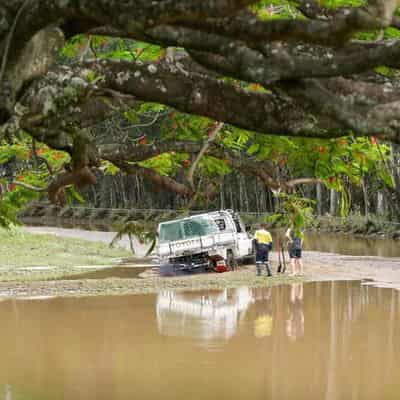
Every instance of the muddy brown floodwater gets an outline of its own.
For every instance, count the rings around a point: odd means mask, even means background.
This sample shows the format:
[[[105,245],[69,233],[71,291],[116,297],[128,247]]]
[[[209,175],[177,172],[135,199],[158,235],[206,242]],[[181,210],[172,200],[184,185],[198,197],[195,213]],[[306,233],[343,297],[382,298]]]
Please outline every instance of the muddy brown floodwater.
[[[167,400],[210,399],[339,400],[399,399],[400,386],[400,291],[378,288],[354,282],[324,282],[251,289],[245,287],[231,290],[183,293],[166,291],[157,295],[102,297],[78,299],[64,298],[19,301],[15,300],[0,302],[0,317],[2,324],[0,347],[0,399],[13,400],[51,399],[78,400],[103,400],[160,399]]]
[[[310,250],[322,252],[335,253],[344,255],[363,256],[394,257],[400,257],[400,243],[398,240],[378,238],[358,237],[353,235],[349,235],[337,233],[311,232],[307,232],[305,235],[305,250]]]

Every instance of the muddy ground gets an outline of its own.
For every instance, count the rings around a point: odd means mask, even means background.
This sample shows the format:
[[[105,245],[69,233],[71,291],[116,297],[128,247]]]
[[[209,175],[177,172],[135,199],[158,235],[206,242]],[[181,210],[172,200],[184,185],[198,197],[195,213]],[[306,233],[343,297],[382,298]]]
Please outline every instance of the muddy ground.
[[[126,257],[115,265],[89,265],[73,266],[68,264],[47,266],[37,264],[6,267],[0,267],[0,298],[44,298],[50,296],[80,296],[154,293],[164,290],[197,290],[234,288],[242,286],[258,287],[299,282],[334,280],[372,280],[367,284],[400,289],[400,258],[394,258],[349,256],[311,251],[304,251],[305,274],[301,277],[292,277],[275,273],[278,263],[276,251],[271,253],[272,270],[275,272],[273,278],[255,277],[255,266],[241,266],[238,271],[219,274],[214,273],[166,278],[159,277],[153,259],[142,257],[147,247],[143,245],[136,257]],[[68,229],[39,227],[41,228],[24,228],[25,232],[80,239],[79,246],[85,245],[83,239],[96,242],[108,243],[115,234],[111,232],[90,232],[77,229]],[[129,245],[126,239],[118,244],[127,249]],[[86,241],[88,249],[91,244]],[[103,261],[108,259],[103,257]]]
[[[137,278],[131,279],[111,277],[103,279],[76,279],[54,280],[50,277],[44,278],[48,280],[30,280],[28,271],[26,277],[15,281],[0,282],[0,298],[45,298],[51,296],[75,296],[116,295],[154,293],[164,290],[199,290],[233,288],[244,286],[259,287],[298,282],[304,282],[334,280],[366,280],[366,284],[372,284],[382,287],[392,287],[400,290],[400,258],[358,257],[316,252],[304,252],[305,273],[303,277],[291,277],[286,274],[276,274],[271,278],[255,276],[255,266],[241,266],[238,271],[224,273],[220,274],[214,273],[167,278],[159,277],[156,268],[150,266],[152,259],[137,259],[131,258],[118,268],[141,268],[148,262],[150,267]],[[275,272],[277,265],[277,254],[272,252],[271,257],[272,267]]]

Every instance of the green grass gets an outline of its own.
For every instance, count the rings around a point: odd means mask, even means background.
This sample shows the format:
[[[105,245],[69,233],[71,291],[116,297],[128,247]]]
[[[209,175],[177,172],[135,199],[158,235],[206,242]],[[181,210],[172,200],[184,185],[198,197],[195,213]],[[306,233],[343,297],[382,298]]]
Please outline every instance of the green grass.
[[[62,268],[80,266],[113,265],[121,258],[132,254],[126,250],[121,248],[111,248],[106,244],[98,242],[91,242],[79,239],[64,238],[53,235],[41,234],[34,234],[23,232],[17,228],[10,231],[0,229],[0,275],[1,269],[6,270],[16,268],[40,266],[41,267],[57,267]]]

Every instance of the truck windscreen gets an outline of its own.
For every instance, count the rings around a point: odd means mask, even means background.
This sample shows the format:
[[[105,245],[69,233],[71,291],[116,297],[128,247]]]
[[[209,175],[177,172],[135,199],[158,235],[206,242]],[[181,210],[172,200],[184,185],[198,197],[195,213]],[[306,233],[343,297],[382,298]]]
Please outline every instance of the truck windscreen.
[[[161,224],[160,227],[159,238],[160,242],[167,242],[186,239],[217,233],[219,232],[218,226],[216,224],[211,218],[196,217],[188,219]]]

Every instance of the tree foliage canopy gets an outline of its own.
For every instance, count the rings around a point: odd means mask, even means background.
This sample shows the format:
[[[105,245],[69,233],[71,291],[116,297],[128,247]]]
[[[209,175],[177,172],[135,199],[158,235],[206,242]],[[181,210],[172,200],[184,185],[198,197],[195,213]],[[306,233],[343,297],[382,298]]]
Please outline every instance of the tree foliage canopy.
[[[213,196],[218,188],[218,178],[233,170],[256,176],[273,190],[291,191],[296,185],[320,181],[337,190],[344,190],[341,176],[356,182],[373,170],[388,184],[392,180],[384,164],[390,150],[376,142],[384,140],[400,143],[400,94],[398,68],[400,50],[398,0],[320,0],[201,0],[79,0],[0,0],[0,140],[8,140],[8,150],[0,154],[0,164],[8,161],[15,142],[29,154],[32,144],[21,131],[26,133],[49,152],[62,155],[62,162],[49,167],[50,162],[39,158],[35,150],[27,169],[42,166],[22,184],[20,190],[28,190],[30,185],[48,192],[52,202],[65,203],[67,186],[79,188],[95,181],[93,170],[97,168],[113,173],[119,170],[144,176],[159,186],[192,199]]]

